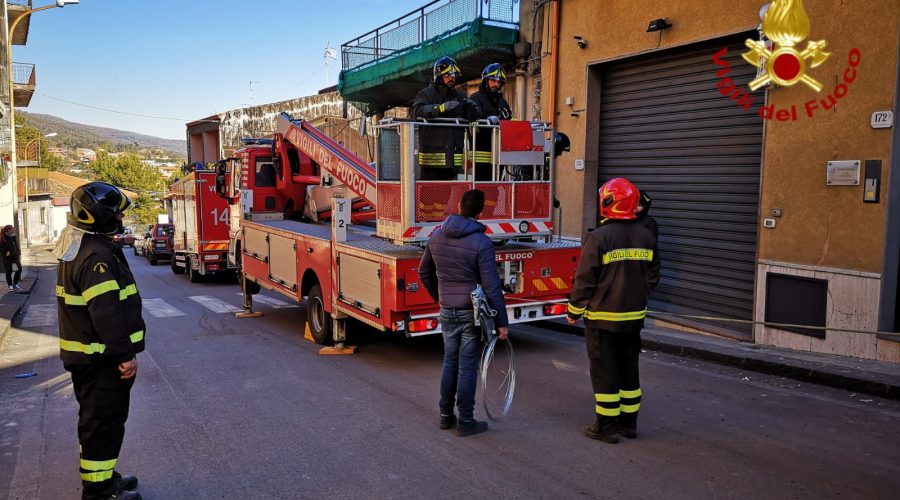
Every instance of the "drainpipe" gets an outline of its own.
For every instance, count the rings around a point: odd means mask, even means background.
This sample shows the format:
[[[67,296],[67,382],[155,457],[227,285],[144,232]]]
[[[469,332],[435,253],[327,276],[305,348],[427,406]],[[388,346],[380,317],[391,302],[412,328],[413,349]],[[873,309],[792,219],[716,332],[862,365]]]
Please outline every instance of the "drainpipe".
[[[553,126],[555,125],[556,109],[556,98],[558,63],[559,33],[560,18],[559,11],[560,0],[555,0],[552,4],[551,45],[550,78],[549,97],[549,117],[548,122]]]

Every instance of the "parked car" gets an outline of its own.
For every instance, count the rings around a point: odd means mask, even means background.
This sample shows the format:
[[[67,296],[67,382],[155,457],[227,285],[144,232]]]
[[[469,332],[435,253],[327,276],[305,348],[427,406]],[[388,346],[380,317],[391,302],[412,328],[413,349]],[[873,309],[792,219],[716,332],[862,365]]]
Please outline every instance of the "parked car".
[[[149,261],[151,265],[156,265],[160,259],[171,259],[173,254],[170,236],[174,230],[174,225],[168,224],[156,224],[151,227],[143,242],[143,254]]]
[[[127,246],[134,247],[135,242],[135,238],[133,233],[130,228],[125,228],[124,232],[119,234],[114,235],[113,241],[120,246],[125,247]]]
[[[137,234],[135,235],[135,239],[133,247],[134,255],[138,256],[142,256],[144,253],[144,247],[145,241],[149,236],[149,232],[143,235]]]

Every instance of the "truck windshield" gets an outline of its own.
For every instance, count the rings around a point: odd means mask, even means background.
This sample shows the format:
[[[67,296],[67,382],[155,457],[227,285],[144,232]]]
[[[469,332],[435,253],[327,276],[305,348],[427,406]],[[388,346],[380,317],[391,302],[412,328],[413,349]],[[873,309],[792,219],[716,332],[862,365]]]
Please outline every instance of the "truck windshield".
[[[155,232],[156,232],[155,236],[159,237],[163,237],[167,235],[166,229],[168,229],[164,226],[158,226]]]

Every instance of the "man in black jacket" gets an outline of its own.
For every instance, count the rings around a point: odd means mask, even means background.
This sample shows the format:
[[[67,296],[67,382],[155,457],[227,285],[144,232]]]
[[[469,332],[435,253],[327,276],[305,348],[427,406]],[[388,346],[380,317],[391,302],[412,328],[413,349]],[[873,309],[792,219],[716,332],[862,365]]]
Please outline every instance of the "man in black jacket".
[[[453,58],[445,56],[437,60],[433,67],[433,81],[429,86],[417,93],[410,115],[415,119],[456,118],[463,124],[474,117],[474,107],[467,101],[466,94],[455,89],[456,81],[462,74]],[[463,154],[465,129],[461,127],[422,125],[419,129],[419,153],[418,157],[422,180],[455,180],[463,165]]]
[[[505,72],[499,63],[492,63],[485,67],[482,74],[482,80],[478,91],[472,94],[469,98],[475,105],[478,119],[484,119],[494,125],[499,124],[499,120],[508,120],[512,118],[511,108],[501,93],[507,78]],[[476,134],[475,171],[475,181],[491,181],[492,153],[492,129],[484,127],[478,130]]]
[[[80,473],[83,486],[82,499],[141,499],[141,494],[131,491],[137,487],[137,477],[121,475],[115,470],[124,435],[124,428],[128,414],[131,391],[138,367],[136,354],[144,350],[145,325],[142,316],[142,301],[123,252],[112,240],[113,235],[122,231],[121,215],[132,203],[118,188],[104,182],[91,182],[76,189],[72,194],[69,226],[64,231],[54,252],[59,260],[56,292],[58,305],[60,357],[66,370],[71,373],[74,392],[79,405],[78,435],[80,447]]]
[[[486,227],[475,220],[484,208],[484,193],[479,190],[471,190],[464,193],[459,204],[459,215],[450,215],[430,238],[419,266],[419,277],[424,287],[435,301],[440,304],[440,318],[444,341],[444,356],[440,389],[440,429],[450,429],[456,421],[453,411],[455,403],[459,411],[458,436],[466,436],[487,431],[487,423],[474,420],[475,393],[482,347],[480,329],[474,325],[474,312],[470,294],[480,284],[483,288],[491,307],[497,311],[496,324],[499,337],[504,340],[508,335],[508,319],[492,243],[485,233]]]
[[[610,443],[618,443],[620,433],[629,438],[637,438],[637,419],[641,397],[638,362],[641,345],[640,331],[643,327],[649,292],[658,284],[660,263],[655,237],[645,224],[637,219],[639,191],[625,178],[615,178],[604,184],[599,191],[599,212],[603,220],[600,227],[589,233],[584,242],[568,307],[568,323],[573,324],[583,316],[585,323],[585,333],[595,405],[596,421],[583,431],[588,437]]]

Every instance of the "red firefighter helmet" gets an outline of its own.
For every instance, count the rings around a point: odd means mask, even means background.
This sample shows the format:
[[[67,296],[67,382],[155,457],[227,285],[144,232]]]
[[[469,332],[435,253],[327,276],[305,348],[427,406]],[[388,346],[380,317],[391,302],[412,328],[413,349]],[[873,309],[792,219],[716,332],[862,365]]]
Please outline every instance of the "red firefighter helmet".
[[[619,219],[636,219],[635,210],[637,207],[640,196],[638,189],[629,181],[624,178],[615,178],[608,181],[602,185],[599,191],[599,213],[602,218]]]

